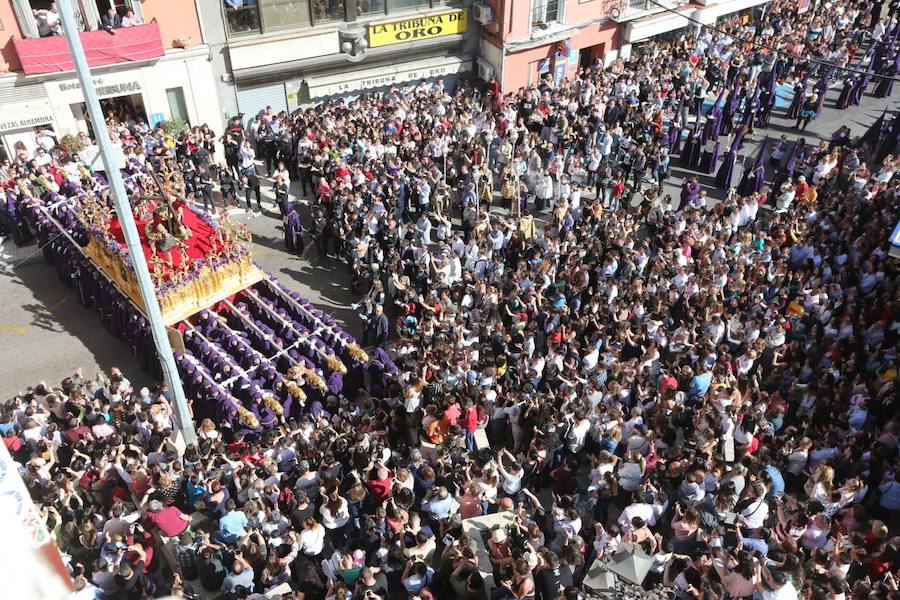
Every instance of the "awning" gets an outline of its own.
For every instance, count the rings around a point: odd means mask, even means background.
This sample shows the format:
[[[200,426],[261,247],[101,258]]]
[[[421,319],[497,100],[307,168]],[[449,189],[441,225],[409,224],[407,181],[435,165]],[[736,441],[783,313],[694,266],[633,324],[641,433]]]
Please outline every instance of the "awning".
[[[721,16],[734,13],[769,2],[771,0],[728,0],[723,2],[701,6],[694,4],[683,6],[672,12],[659,13],[631,21],[626,24],[623,35],[623,43],[632,43],[685,27],[712,24]]]
[[[369,89],[409,84],[424,79],[454,75],[471,69],[473,61],[454,56],[446,56],[429,59],[406,62],[318,77],[311,77],[306,80],[310,98],[315,98]]]
[[[142,61],[161,57],[164,53],[159,26],[156,22],[132,27],[116,29],[114,35],[104,30],[79,33],[90,66],[95,67],[125,62]],[[74,65],[65,36],[51,36],[42,38],[14,39],[13,44],[26,75],[73,71]]]

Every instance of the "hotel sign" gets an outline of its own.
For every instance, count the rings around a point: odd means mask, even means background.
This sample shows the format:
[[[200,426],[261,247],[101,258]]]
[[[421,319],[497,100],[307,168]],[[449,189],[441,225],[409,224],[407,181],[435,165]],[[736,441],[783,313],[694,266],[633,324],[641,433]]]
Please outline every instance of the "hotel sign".
[[[466,32],[468,21],[468,13],[465,9],[455,11],[391,22],[370,24],[368,28],[369,47],[377,47],[429,39]]]

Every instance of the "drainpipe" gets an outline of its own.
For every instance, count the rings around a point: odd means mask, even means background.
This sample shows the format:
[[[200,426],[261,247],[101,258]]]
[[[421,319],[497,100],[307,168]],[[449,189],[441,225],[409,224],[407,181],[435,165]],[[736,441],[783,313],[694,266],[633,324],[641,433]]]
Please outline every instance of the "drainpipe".
[[[194,0],[195,8],[200,29],[202,40],[203,43],[209,46],[209,41],[207,37],[206,30],[203,19],[200,4],[200,0]]]

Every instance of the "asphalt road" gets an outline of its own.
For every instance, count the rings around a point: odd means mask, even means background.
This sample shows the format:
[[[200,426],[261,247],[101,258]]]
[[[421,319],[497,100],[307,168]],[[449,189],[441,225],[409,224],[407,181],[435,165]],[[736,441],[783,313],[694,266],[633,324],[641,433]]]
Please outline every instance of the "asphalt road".
[[[56,383],[82,366],[85,376],[92,376],[99,370],[119,366],[134,383],[142,385],[150,382],[124,343],[114,337],[103,328],[96,313],[80,305],[74,293],[63,285],[53,268],[45,264],[36,246],[17,248],[7,240],[0,249],[0,293],[4,306],[0,318],[0,398],[8,398],[28,386],[43,381]],[[317,257],[313,247],[303,256],[290,255],[284,249],[281,220],[268,192],[269,182],[263,182],[263,189],[269,201],[264,215],[254,218],[237,211],[232,218],[246,224],[254,236],[252,250],[257,262],[283,282],[343,322],[351,333],[360,334],[361,326],[349,305],[356,297],[349,291],[350,275],[345,265],[331,259]],[[886,107],[890,111],[900,108],[899,101],[865,96],[860,107],[842,111],[832,108],[840,89],[834,88],[829,93],[823,114],[800,136],[782,110],[773,115],[769,128],[760,131],[746,144],[738,158],[733,180],[734,186],[739,182],[744,155],[754,156],[766,134],[775,139],[783,133],[792,139],[800,137],[826,139],[842,124],[850,125],[853,135],[861,135]],[[676,158],[665,191],[677,198],[682,178],[693,173],[680,167]],[[713,201],[724,197],[725,191],[714,189],[713,176],[700,175],[700,181]],[[306,204],[300,200],[301,212]]]

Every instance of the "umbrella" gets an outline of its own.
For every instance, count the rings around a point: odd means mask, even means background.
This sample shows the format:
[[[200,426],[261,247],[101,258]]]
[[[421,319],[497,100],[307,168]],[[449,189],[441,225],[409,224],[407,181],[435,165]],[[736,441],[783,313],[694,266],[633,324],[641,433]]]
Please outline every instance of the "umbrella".
[[[609,563],[605,565],[606,569],[629,583],[637,585],[641,585],[649,572],[653,564],[653,558],[641,551],[639,547],[629,543],[621,543]]]

